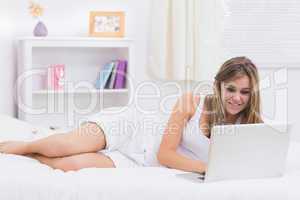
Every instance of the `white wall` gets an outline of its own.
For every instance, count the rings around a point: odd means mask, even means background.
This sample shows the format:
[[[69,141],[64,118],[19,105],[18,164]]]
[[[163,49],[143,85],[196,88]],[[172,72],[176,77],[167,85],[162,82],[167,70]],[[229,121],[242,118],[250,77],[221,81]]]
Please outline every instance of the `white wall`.
[[[134,40],[136,58],[135,63],[137,63],[136,67],[133,71],[137,74],[136,83],[146,79],[145,68],[140,66],[145,66],[146,58],[147,33],[149,10],[149,0],[100,0],[94,1],[78,0],[74,1],[70,0],[41,0],[39,1],[45,8],[45,12],[42,18],[43,22],[47,25],[49,36],[88,36],[89,11],[96,10],[102,10],[113,11],[122,10],[126,12],[126,31],[125,36]],[[14,38],[21,36],[32,36],[32,31],[36,22],[29,14],[28,9],[29,1],[12,0],[10,1],[0,0],[0,65],[1,69],[0,78],[0,89],[1,93],[0,104],[0,113],[11,115],[16,115],[16,109],[12,91],[14,91],[14,82],[16,79],[16,55],[14,43]]]

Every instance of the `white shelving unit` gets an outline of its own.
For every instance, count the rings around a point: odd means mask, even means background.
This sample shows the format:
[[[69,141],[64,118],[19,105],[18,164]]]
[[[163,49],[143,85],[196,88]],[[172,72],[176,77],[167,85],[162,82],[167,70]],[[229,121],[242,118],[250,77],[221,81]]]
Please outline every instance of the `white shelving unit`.
[[[102,38],[80,37],[47,37],[43,38],[29,37],[17,38],[18,46],[18,78],[17,83],[18,117],[31,123],[49,127],[59,127],[61,128],[77,126],[81,119],[98,112],[105,107],[118,106],[123,106],[127,105],[130,95],[130,80],[133,63],[133,48],[132,41],[126,38]],[[94,88],[95,81],[101,68],[108,62],[117,59],[124,59],[128,61],[126,87],[123,89],[101,89],[99,90]],[[65,64],[65,90],[47,90],[47,68],[52,64]]]
[[[68,93],[72,93],[81,94],[79,93],[85,94],[83,93],[91,94],[95,94],[102,93],[111,94],[122,93],[126,94],[128,93],[128,89],[105,89],[101,90],[95,89],[91,89],[93,90],[79,90],[73,91],[55,90],[37,90],[33,91],[33,94],[57,94]]]

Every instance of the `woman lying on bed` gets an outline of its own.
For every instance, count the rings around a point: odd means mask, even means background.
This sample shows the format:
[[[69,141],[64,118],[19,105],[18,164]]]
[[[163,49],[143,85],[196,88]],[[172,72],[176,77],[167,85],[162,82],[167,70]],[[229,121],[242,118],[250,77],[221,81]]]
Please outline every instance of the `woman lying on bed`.
[[[212,126],[219,124],[252,123],[257,123],[261,122],[260,111],[260,99],[258,81],[258,74],[256,66],[247,57],[237,57],[229,60],[224,63],[215,77],[214,88],[214,94],[204,97],[188,93],[179,98],[173,109],[157,149],[153,148],[151,150],[141,148],[139,143],[129,134],[123,134],[114,128],[115,124],[127,119],[128,113],[124,113],[108,120],[100,113],[92,117],[77,129],[67,133],[57,134],[44,138],[30,142],[10,141],[0,143],[0,152],[10,154],[28,155],[53,168],[66,171],[92,167],[106,168],[119,167],[127,167],[154,166],[147,158],[149,151],[156,153],[157,160],[161,165],[181,170],[201,173],[205,171],[208,155],[209,140]]]

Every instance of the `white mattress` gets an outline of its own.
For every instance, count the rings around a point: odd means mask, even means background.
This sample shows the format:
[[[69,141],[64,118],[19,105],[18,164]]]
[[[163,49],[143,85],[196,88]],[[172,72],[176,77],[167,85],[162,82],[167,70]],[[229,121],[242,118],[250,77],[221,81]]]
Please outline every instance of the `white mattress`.
[[[279,178],[230,181],[223,181],[211,183],[199,183],[177,177],[176,174],[182,174],[182,171],[156,167],[148,168],[99,169],[93,168],[76,171],[64,172],[60,170],[54,170],[47,166],[39,163],[38,161],[22,156],[0,154],[0,200],[11,200],[24,199],[33,200],[37,199],[50,200],[88,199],[95,200],[105,199],[112,200],[128,199],[133,200],[155,200],[203,199],[215,200],[225,199],[251,200],[270,199],[274,200],[281,199],[300,199],[300,193],[298,188],[300,184],[300,143],[292,142],[290,146],[287,162],[286,173],[283,177]],[[0,131],[0,140],[7,139],[32,139],[36,137],[31,132],[32,127],[27,124],[16,121],[7,120],[0,117],[1,127],[4,123],[11,127],[14,123],[14,128],[7,128]]]

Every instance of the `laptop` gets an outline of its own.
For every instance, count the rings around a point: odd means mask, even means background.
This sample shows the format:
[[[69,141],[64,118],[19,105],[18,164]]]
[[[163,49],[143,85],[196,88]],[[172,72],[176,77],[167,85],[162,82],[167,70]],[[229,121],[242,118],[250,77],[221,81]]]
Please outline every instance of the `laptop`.
[[[289,129],[290,125],[284,124],[269,124],[261,123],[259,124],[220,125],[213,127],[210,142],[207,169],[205,174],[193,173],[178,174],[176,176],[198,182],[208,182],[224,180],[261,178],[276,177],[283,175],[285,167],[285,163],[287,155],[289,143]]]

